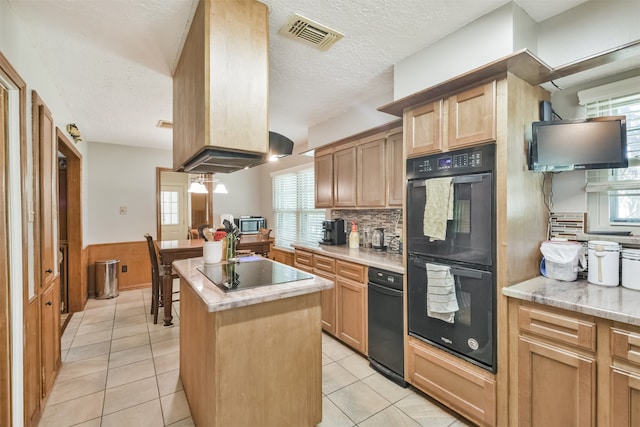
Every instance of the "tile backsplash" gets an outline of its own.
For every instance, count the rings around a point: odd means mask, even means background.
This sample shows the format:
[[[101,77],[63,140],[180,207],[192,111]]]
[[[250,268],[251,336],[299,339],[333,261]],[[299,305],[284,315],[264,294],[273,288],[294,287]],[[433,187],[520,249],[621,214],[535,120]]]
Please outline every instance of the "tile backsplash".
[[[368,226],[372,231],[376,228],[383,228],[385,235],[385,245],[387,245],[390,251],[399,251],[399,240],[394,238],[396,227],[400,234],[402,230],[403,220],[402,209],[377,209],[365,210],[333,209],[331,212],[331,219],[341,218],[345,220],[345,230],[348,234],[351,229],[351,221],[355,220],[359,231],[363,232]]]

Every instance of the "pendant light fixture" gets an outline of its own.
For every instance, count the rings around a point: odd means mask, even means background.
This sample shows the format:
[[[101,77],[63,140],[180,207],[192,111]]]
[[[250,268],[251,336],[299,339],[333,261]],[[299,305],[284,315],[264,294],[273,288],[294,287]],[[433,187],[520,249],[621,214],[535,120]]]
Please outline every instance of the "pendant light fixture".
[[[224,194],[228,194],[228,192],[224,183],[220,180],[214,180],[214,183],[217,183],[213,191],[213,193]]]
[[[191,183],[188,189],[188,192],[191,193],[205,194],[209,192],[204,184],[204,177],[200,176],[199,177],[191,180]]]

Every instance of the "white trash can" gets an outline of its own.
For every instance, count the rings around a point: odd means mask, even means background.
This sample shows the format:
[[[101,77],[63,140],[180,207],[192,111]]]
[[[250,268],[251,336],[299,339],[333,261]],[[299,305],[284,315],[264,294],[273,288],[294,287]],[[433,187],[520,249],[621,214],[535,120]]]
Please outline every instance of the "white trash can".
[[[540,249],[544,257],[544,263],[545,267],[543,273],[546,277],[558,280],[567,281],[576,281],[578,271],[583,271],[586,266],[585,252],[584,247],[581,243],[569,241],[546,241],[541,244]]]
[[[118,282],[119,274],[118,276],[119,262],[116,258],[115,260],[99,260],[95,262],[95,273],[96,295],[96,299],[107,299],[116,297],[119,295]]]

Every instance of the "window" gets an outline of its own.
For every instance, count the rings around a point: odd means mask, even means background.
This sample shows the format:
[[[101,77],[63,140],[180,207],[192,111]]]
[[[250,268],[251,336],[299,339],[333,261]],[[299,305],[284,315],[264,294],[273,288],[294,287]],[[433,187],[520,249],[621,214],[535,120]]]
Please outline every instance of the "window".
[[[287,247],[296,242],[317,244],[322,238],[322,222],[325,218],[325,209],[315,209],[314,182],[314,170],[312,166],[305,166],[302,168],[278,173],[272,176],[273,198],[275,246]]]
[[[175,225],[179,224],[179,217],[178,213],[179,203],[179,193],[175,191],[161,191],[161,225]]]
[[[640,226],[640,89],[640,77],[638,77],[579,92],[580,103],[585,105],[587,117],[612,116],[622,115],[626,116],[627,135],[627,148],[629,163],[629,167],[625,169],[590,170],[586,172],[587,181],[588,205],[592,228],[606,229],[610,226],[631,225]]]

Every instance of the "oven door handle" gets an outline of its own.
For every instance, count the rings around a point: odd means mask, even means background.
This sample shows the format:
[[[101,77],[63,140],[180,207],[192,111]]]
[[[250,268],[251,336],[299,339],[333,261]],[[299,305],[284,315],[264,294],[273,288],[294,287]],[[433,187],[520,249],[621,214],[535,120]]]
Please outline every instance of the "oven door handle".
[[[451,274],[455,276],[472,278],[477,279],[482,279],[483,275],[483,272],[474,270],[466,269],[450,266],[450,270]],[[427,262],[414,259],[413,261],[414,265],[425,270],[426,271]],[[445,265],[443,264],[437,264],[440,265]]]
[[[468,175],[453,177],[451,181],[452,184],[464,184],[477,183],[482,182],[485,178],[485,174],[478,174],[474,175]],[[426,180],[413,181],[409,183],[410,186],[415,187],[426,187]]]

